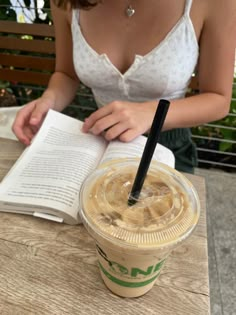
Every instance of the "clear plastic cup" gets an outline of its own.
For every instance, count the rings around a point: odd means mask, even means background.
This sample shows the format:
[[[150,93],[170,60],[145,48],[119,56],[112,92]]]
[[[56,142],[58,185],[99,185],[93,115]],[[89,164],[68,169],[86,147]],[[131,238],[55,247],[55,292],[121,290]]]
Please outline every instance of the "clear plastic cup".
[[[125,297],[137,297],[143,295],[151,289],[159,275],[170,252],[188,238],[196,226],[200,215],[200,205],[198,196],[193,186],[187,178],[177,171],[161,163],[151,162],[138,202],[131,206],[127,203],[129,195],[139,163],[137,159],[126,159],[103,164],[88,177],[84,183],[80,195],[80,216],[85,227],[89,233],[95,240],[101,276],[108,288],[117,295]]]

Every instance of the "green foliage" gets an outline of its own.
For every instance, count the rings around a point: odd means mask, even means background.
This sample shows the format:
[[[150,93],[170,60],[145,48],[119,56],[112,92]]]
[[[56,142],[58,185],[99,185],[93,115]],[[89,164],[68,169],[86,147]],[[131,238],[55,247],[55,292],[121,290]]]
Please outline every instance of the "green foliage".
[[[10,5],[10,1],[8,0],[1,0],[0,13],[0,20],[16,20],[16,14],[14,10],[12,9],[11,9]]]

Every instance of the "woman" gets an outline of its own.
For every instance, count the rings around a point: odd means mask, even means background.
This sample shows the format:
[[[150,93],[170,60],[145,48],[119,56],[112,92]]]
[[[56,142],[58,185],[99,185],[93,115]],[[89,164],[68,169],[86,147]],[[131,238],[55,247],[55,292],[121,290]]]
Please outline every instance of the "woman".
[[[84,132],[91,132],[96,135],[101,134],[108,140],[118,138],[122,141],[130,141],[140,134],[147,133],[151,125],[159,98],[165,98],[171,100],[170,108],[164,124],[161,142],[174,152],[176,159],[176,169],[192,172],[196,162],[196,154],[188,128],[219,119],[227,115],[230,104],[234,63],[236,31],[236,0],[149,0],[147,5],[147,0],[103,0],[99,1],[77,0],[54,0],[51,4],[56,36],[56,67],[47,89],[40,98],[24,106],[19,112],[13,125],[13,130],[20,141],[28,145],[40,126],[49,108],[61,111],[71,102],[75,95],[80,81],[92,89],[98,109],[85,120],[83,128]],[[185,95],[190,79],[197,65],[200,94],[186,98]]]

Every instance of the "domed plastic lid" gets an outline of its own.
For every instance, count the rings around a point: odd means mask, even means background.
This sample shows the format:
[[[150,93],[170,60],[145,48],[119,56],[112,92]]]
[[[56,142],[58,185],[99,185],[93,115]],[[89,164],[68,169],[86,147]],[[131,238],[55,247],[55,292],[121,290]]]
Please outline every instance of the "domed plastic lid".
[[[170,246],[180,242],[190,234],[198,222],[200,211],[199,199],[193,185],[183,175],[171,168],[161,163],[152,163],[146,178],[138,201],[132,206],[128,206],[128,199],[137,170],[138,162],[127,161],[122,163],[113,163],[106,167],[96,170],[85,182],[81,191],[81,206],[80,213],[82,220],[89,231],[94,237],[98,236],[112,243],[116,242],[123,246],[145,248]]]

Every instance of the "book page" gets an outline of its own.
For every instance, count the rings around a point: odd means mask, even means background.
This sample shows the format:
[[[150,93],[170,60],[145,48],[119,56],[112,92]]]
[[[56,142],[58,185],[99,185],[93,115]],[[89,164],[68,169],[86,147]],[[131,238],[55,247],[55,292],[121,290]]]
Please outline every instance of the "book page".
[[[132,141],[127,143],[122,142],[118,141],[115,140],[110,142],[103,156],[101,163],[105,163],[110,161],[110,160],[122,158],[140,158],[142,155],[147,139],[147,138],[143,136],[139,136]],[[159,144],[158,143],[154,152],[153,159],[168,165],[174,168],[175,164],[175,160],[174,155],[171,150]]]
[[[66,213],[72,217],[77,218],[79,199],[79,193],[81,185],[90,172],[97,166],[107,146],[107,142],[101,137],[81,132],[82,122],[57,112],[50,110],[43,124],[33,142],[24,152],[0,185],[0,200],[7,202],[14,202],[13,212],[17,204],[23,203],[25,213],[27,205],[31,205],[31,211],[43,211],[42,208],[48,209],[47,214],[54,214],[50,209],[51,207]],[[9,204],[5,203],[9,208],[9,212],[11,207]],[[39,207],[32,207],[34,205]]]

